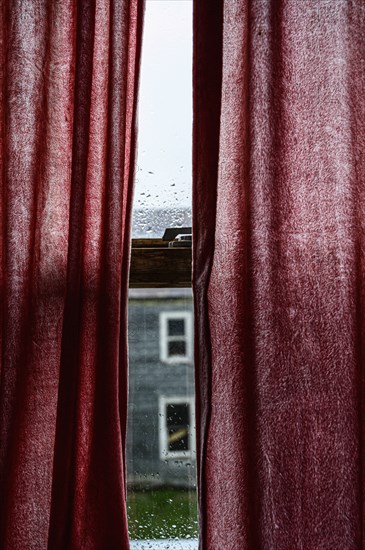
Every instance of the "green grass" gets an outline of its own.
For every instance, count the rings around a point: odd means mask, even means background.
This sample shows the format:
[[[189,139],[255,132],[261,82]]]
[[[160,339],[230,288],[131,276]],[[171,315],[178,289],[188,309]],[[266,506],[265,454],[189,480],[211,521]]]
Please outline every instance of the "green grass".
[[[127,501],[130,539],[137,539],[188,538],[192,538],[197,536],[197,499],[195,490],[187,490],[168,488],[161,488],[153,490],[141,490],[129,491]]]

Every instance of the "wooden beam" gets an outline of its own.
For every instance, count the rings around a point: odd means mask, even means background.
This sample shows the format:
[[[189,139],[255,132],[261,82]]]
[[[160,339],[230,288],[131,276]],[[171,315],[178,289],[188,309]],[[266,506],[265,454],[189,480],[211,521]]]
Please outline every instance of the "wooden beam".
[[[130,280],[129,284],[130,288],[147,288],[160,287],[174,288],[191,287],[191,283],[192,253],[191,248],[168,248],[166,241],[154,239],[149,240],[145,239],[144,240],[132,241]]]

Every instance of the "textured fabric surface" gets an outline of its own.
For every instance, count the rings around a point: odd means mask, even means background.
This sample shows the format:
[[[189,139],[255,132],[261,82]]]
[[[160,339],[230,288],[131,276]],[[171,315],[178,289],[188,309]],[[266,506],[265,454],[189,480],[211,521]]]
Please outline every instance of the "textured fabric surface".
[[[127,386],[126,309],[129,251],[129,233],[135,137],[134,122],[143,6],[141,0],[30,0],[3,0],[0,10],[0,128],[1,188],[0,293],[1,297],[0,462],[0,546],[2,550],[99,550],[128,548],[125,496],[124,454]]]
[[[296,550],[364,549],[364,485],[365,229],[365,3],[361,0],[223,0],[212,3],[204,0],[195,4],[194,41],[194,285],[196,316],[196,349],[201,548],[207,550]]]

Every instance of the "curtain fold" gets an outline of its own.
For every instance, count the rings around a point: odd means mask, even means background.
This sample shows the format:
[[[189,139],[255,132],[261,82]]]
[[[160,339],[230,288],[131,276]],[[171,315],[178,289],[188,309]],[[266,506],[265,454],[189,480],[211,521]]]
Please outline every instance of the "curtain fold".
[[[0,243],[1,324],[0,331],[0,547],[5,550],[25,549],[46,550],[128,548],[125,490],[125,466],[124,457],[127,397],[127,360],[126,317],[135,136],[135,119],[143,12],[143,0],[90,0],[51,2],[41,0],[25,1],[3,2],[0,12],[0,122],[1,196],[0,205],[2,237]]]
[[[201,549],[325,549],[364,548],[364,497],[365,233],[365,10],[362,0],[328,2],[287,0],[219,0],[213,4],[205,0],[194,3],[194,185],[193,208],[194,238],[194,286],[196,321],[196,359]]]

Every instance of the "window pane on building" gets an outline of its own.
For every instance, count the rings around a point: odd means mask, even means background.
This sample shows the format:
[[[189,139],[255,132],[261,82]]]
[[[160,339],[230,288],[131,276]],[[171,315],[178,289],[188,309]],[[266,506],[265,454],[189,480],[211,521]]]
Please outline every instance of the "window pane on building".
[[[186,354],[186,342],[177,340],[178,341],[170,341],[168,344],[169,356],[185,356]]]
[[[167,427],[188,426],[189,424],[189,406],[186,402],[181,404],[171,404],[167,405],[166,409],[167,413]]]
[[[169,451],[188,451],[189,447],[188,428],[185,426],[176,426],[169,429]]]
[[[168,322],[168,332],[169,336],[173,336],[182,335],[182,337],[185,333],[185,323],[183,319],[169,319]]]

